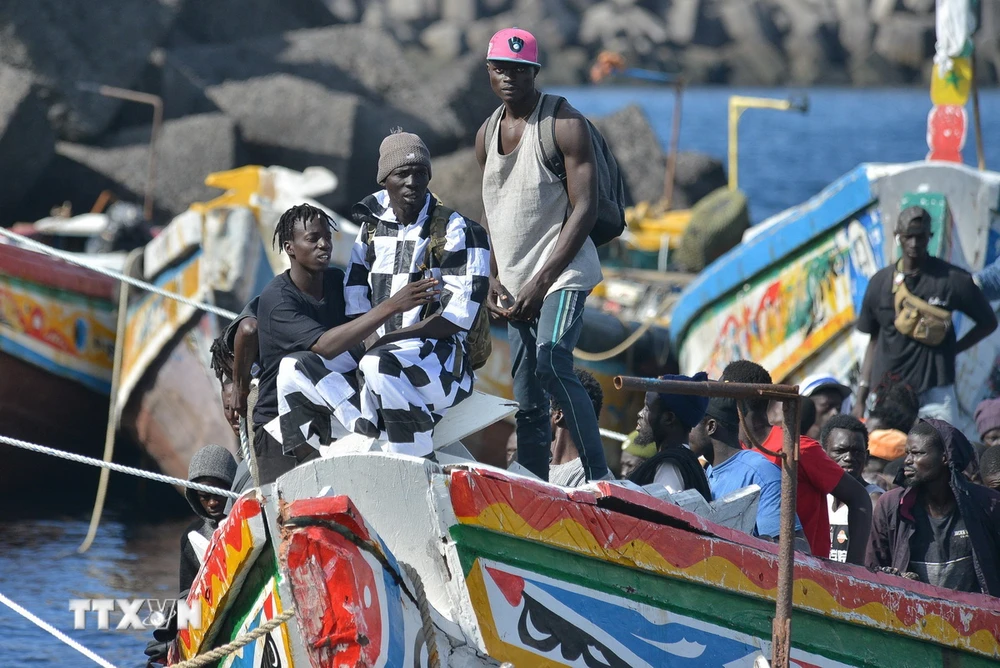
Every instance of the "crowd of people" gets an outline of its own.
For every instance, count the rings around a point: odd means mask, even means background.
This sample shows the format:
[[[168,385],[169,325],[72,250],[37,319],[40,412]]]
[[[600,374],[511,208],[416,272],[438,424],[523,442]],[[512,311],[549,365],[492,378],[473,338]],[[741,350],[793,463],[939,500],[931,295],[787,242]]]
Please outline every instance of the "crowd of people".
[[[212,363],[221,384],[226,417],[256,461],[258,480],[220,446],[208,446],[191,461],[191,480],[239,491],[273,481],[349,433],[373,437],[389,452],[434,459],[433,431],[444,415],[472,393],[476,371],[489,353],[489,320],[506,323],[511,348],[513,392],[517,402],[514,459],[536,477],[569,487],[612,479],[597,423],[604,402],[599,383],[573,361],[587,295],[603,278],[592,233],[600,206],[595,151],[586,119],[563,99],[552,104],[534,84],[539,65],[537,40],[527,31],[514,28],[495,33],[487,48],[487,75],[502,106],[477,132],[475,151],[483,174],[484,219],[478,224],[440,202],[428,189],[433,170],[429,151],[419,136],[396,129],[381,141],[376,179],[380,189],[353,207],[359,229],[346,270],[330,267],[333,221],[322,209],[305,203],[288,209],[277,223],[273,239],[291,263],[230,324],[212,347]],[[982,402],[975,415],[981,445],[976,447],[953,425],[956,421],[955,358],[997,329],[996,316],[971,274],[927,253],[933,224],[926,209],[909,206],[895,224],[901,259],[870,278],[856,328],[871,336],[855,391],[832,375],[820,374],[803,381],[795,547],[816,556],[860,564],[943,587],[1000,595],[1000,398]],[[752,485],[760,489],[752,535],[776,542],[781,530],[781,406],[765,399],[740,400],[649,392],[621,461],[623,476],[633,485],[669,494],[693,489],[709,503]],[[206,538],[226,512],[223,497],[191,492],[189,500],[199,519],[182,538],[181,589],[189,588],[202,558]],[[718,381],[772,384],[768,370],[750,360],[730,362]],[[973,325],[959,340],[953,324],[955,311],[967,317]],[[561,165],[556,172],[544,147],[549,132]],[[675,380],[707,380],[702,373]]]

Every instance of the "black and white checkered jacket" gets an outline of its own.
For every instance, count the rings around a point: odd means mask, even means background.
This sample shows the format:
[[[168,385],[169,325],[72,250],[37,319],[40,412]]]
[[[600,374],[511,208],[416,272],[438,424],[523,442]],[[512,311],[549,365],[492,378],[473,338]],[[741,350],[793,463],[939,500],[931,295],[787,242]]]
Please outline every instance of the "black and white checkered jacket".
[[[430,258],[430,209],[436,202],[429,192],[415,223],[405,226],[399,224],[390,205],[387,192],[383,190],[365,198],[361,203],[377,222],[372,243],[368,244],[364,224],[354,244],[345,280],[346,314],[350,317],[362,314],[391,296],[410,282],[432,275],[441,281],[442,294],[439,303],[426,311],[420,307],[395,315],[377,331],[380,336],[392,331],[413,325],[425,317],[438,314],[465,330],[458,335],[462,341],[487,297],[490,266],[489,242],[484,229],[478,225],[471,225],[458,213],[451,215],[446,230],[446,240],[439,267]]]

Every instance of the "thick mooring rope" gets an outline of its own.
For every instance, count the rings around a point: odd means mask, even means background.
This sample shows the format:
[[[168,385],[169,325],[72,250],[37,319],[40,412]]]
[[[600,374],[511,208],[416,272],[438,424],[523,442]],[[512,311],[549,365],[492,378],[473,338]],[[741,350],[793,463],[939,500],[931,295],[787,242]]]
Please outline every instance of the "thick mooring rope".
[[[43,454],[49,455],[76,462],[109,469],[118,472],[169,484],[176,485],[234,499],[238,499],[240,495],[232,491],[192,482],[185,480],[130,467],[52,448],[5,436],[0,435],[0,443]]]
[[[172,664],[171,668],[199,668],[213,663],[231,654],[261,637],[268,634],[276,628],[291,619],[295,613],[294,609],[290,609],[255,629],[238,637],[232,641],[213,650],[176,664]]]
[[[150,283],[126,275],[120,272],[89,263],[81,256],[75,254],[63,252],[2,227],[0,227],[0,235],[16,241],[18,245],[43,253],[82,267],[152,293],[174,300],[186,305],[233,320],[237,317],[237,313],[202,302],[195,301],[177,293],[164,290]]]

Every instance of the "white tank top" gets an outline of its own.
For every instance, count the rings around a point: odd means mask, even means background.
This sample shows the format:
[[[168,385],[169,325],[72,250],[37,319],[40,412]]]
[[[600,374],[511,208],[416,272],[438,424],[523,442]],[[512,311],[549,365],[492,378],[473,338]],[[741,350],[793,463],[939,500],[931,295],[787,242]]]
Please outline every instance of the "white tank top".
[[[538,124],[539,102],[527,120],[519,143],[509,154],[501,155],[498,144],[502,125],[507,121],[502,116],[492,136],[486,138],[486,159],[483,182],[483,201],[488,224],[492,251],[496,260],[500,282],[516,297],[524,285],[542,266],[554,249],[560,231],[569,213],[569,201],[564,184],[545,166],[538,138]],[[582,248],[550,288],[549,293],[563,289],[591,291],[603,278],[595,244],[587,237]]]

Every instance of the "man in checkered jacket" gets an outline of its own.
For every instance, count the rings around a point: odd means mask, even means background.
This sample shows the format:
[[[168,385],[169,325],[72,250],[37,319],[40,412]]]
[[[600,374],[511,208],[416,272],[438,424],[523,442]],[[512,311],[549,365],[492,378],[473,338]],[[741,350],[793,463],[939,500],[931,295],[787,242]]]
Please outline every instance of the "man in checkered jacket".
[[[487,295],[490,265],[490,249],[484,228],[454,212],[447,222],[445,243],[439,259],[430,251],[430,223],[437,201],[427,190],[431,174],[429,152],[421,139],[414,134],[395,131],[381,142],[377,181],[385,187],[354,206],[354,217],[362,227],[354,244],[345,280],[346,315],[353,318],[367,312],[416,280],[433,277],[439,281],[440,299],[429,307],[416,307],[393,316],[377,330],[378,338],[358,361],[361,383],[354,397],[349,383],[331,382],[322,369],[312,378],[306,365],[297,365],[296,372],[278,379],[283,391],[321,397],[347,429],[385,441],[385,450],[418,456],[432,456],[432,430],[448,409],[471,395],[474,378],[465,339]]]

